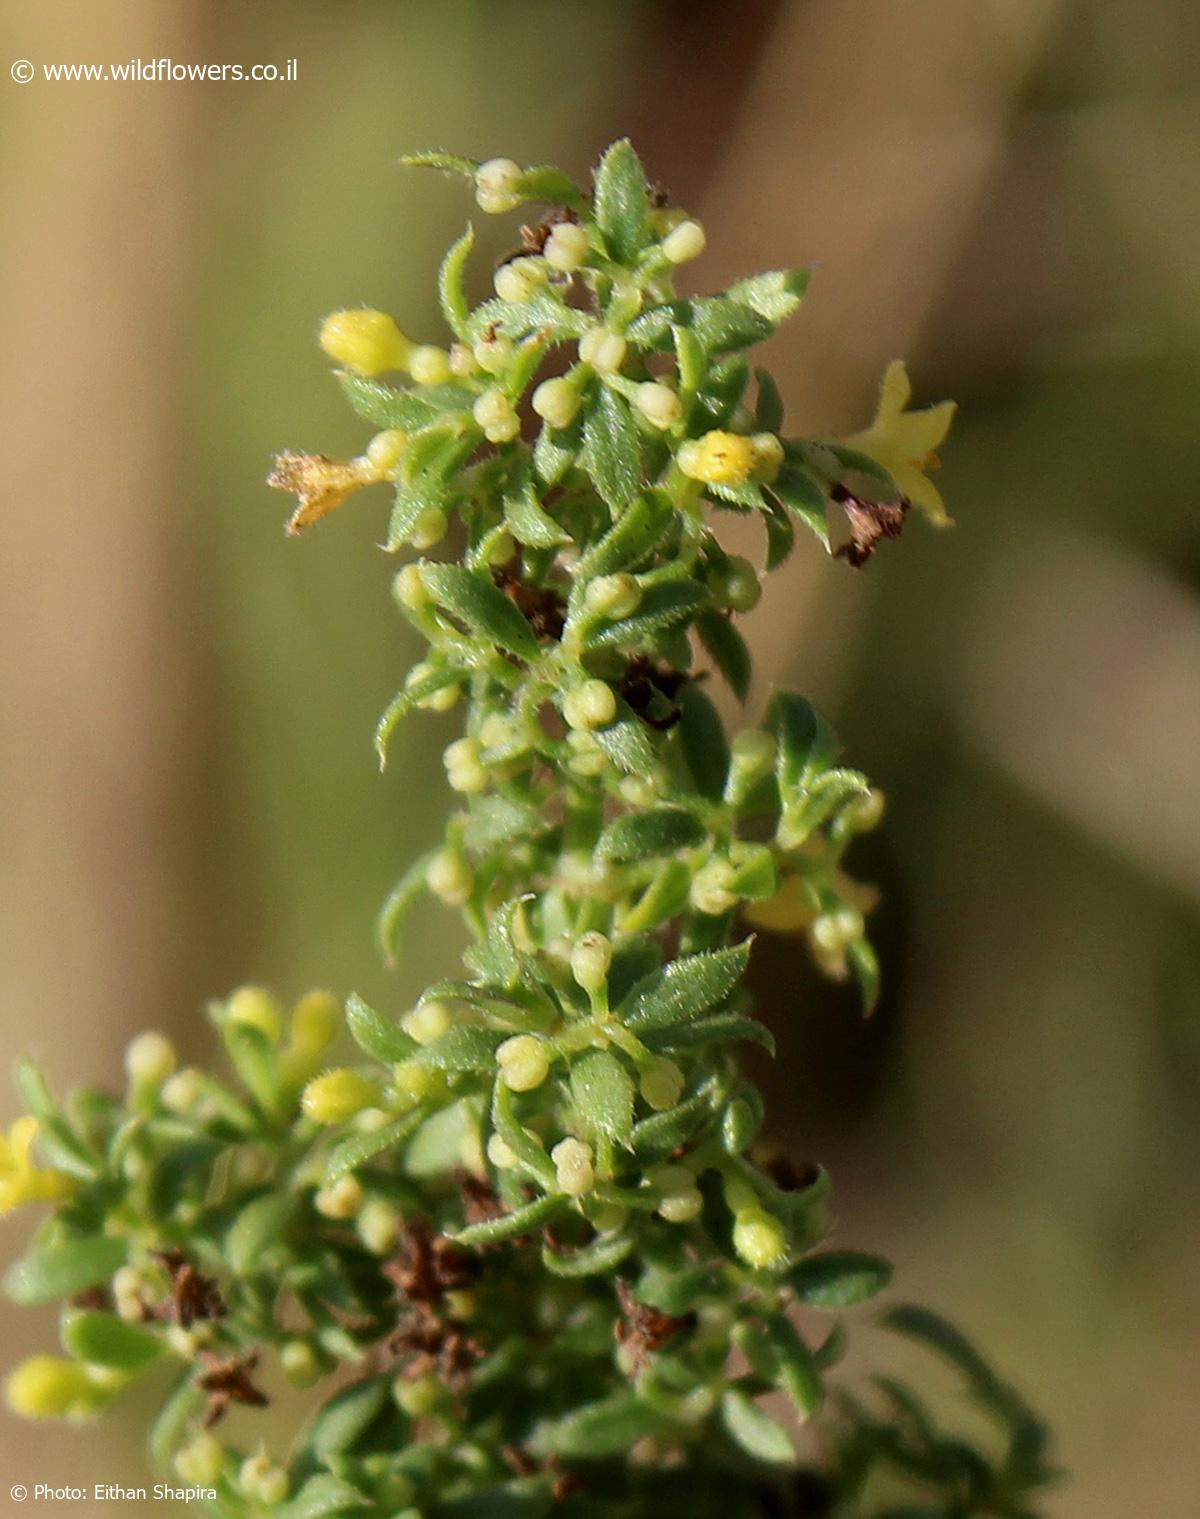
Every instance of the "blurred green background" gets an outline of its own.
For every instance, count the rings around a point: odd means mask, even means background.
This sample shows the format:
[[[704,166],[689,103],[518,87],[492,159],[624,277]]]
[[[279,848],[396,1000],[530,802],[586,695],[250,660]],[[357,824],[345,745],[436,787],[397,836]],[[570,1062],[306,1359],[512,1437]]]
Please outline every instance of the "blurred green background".
[[[631,134],[654,175],[707,223],[710,250],[691,278],[705,286],[780,263],[819,265],[805,308],[771,352],[796,430],[853,430],[868,416],[885,361],[906,354],[921,402],[956,395],[963,407],[941,480],[959,527],[937,536],[917,525],[858,574],[805,549],[749,621],[762,661],[751,710],[777,680],[817,697],[892,804],[885,831],[860,846],[859,869],[887,891],[875,928],[889,978],[884,1006],[864,1024],[849,994],[820,985],[786,941],[762,941],[755,983],[782,1047],[773,1085],[781,1135],[834,1171],[839,1240],[892,1254],[902,1290],[960,1318],[1056,1422],[1070,1481],[1046,1505],[1058,1519],[1193,1515],[1200,1504],[1200,1446],[1196,1441],[1200,891],[1200,12],[1185,0],[827,0],[648,3],[114,0],[86,9],[17,0],[4,19],[7,55],[42,61],[300,61],[296,84],[9,83],[0,95],[5,543],[0,558],[0,1007],[6,1051],[36,1050],[56,1081],[118,1078],[122,1043],[147,1024],[169,1029],[192,1057],[207,1050],[202,1001],[252,976],[295,994],[314,984],[364,991],[399,1009],[420,984],[453,969],[457,938],[435,913],[418,913],[399,972],[385,972],[371,942],[372,915],[405,861],[438,831],[447,718],[407,726],[381,779],[368,735],[415,652],[390,607],[381,500],[366,500],[295,544],[281,539],[285,503],[260,483],[277,448],[352,451],[362,445],[313,342],[319,316],[339,304],[383,305],[420,338],[440,338],[430,295],[438,252],[474,210],[460,186],[397,169],[401,150],[434,144],[585,169],[612,136]],[[132,1431],[26,1432],[7,1424],[3,1475],[14,1481],[141,1480]],[[5,1361],[48,1342],[52,1320],[5,1312]],[[478,279],[512,237],[489,221]],[[6,1220],[6,1256],[25,1235]]]

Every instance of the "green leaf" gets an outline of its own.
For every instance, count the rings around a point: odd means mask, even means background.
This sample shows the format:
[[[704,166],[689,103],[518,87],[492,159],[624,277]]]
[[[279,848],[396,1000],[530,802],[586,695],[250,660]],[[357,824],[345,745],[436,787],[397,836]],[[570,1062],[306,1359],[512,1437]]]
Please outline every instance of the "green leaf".
[[[316,1415],[305,1443],[319,1462],[328,1463],[332,1458],[350,1450],[365,1432],[389,1401],[390,1379],[385,1376],[376,1376],[357,1381],[334,1395]]]
[[[672,325],[672,337],[675,346],[680,389],[683,394],[693,393],[699,388],[707,371],[707,355],[701,341],[689,327]]]
[[[516,1156],[520,1166],[540,1182],[543,1187],[552,1192],[557,1188],[556,1168],[539,1141],[526,1131],[518,1119],[513,1106],[513,1093],[498,1077],[493,1089],[491,1116],[493,1127]]]
[[[69,1313],[63,1320],[61,1336],[64,1349],[77,1359],[92,1365],[132,1372],[139,1371],[159,1358],[165,1351],[164,1342],[155,1335],[110,1313],[99,1311],[83,1311]]]
[[[387,963],[393,966],[397,960],[399,931],[406,914],[426,885],[426,873],[433,855],[432,851],[413,861],[390,892],[380,912],[376,930],[377,940]]]
[[[468,226],[465,232],[447,251],[439,270],[438,285],[440,304],[446,322],[457,338],[466,343],[470,342],[468,319],[470,309],[464,287],[465,267],[473,248],[475,234],[472,226]]]
[[[825,491],[812,476],[790,465],[785,465],[767,489],[805,523],[827,550],[829,546],[829,535],[827,517],[827,501]]]
[[[573,1061],[570,1074],[570,1089],[577,1110],[594,1131],[621,1144],[627,1144],[631,1134],[635,1093],[633,1080],[618,1057],[608,1050],[592,1050]]]
[[[803,1420],[811,1418],[820,1408],[824,1393],[820,1370],[811,1351],[791,1322],[782,1315],[773,1315],[766,1322],[767,1338],[776,1361],[780,1383]]]
[[[807,269],[770,271],[743,279],[730,286],[726,293],[730,298],[748,306],[775,327],[792,315],[800,304],[810,280],[811,271]]]
[[[497,1243],[537,1230],[566,1205],[568,1199],[562,1194],[542,1197],[497,1218],[467,1227],[451,1236],[457,1243],[480,1247]]]
[[[159,1470],[170,1470],[172,1457],[182,1441],[204,1401],[203,1395],[192,1379],[192,1367],[189,1365],[174,1389],[168,1396],[152,1426],[147,1443],[152,1464]]]
[[[670,859],[661,866],[642,895],[623,917],[620,925],[622,933],[642,933],[677,915],[688,904],[693,868],[684,860]]]
[[[679,730],[684,756],[698,791],[711,800],[718,801],[722,796],[728,774],[730,753],[724,725],[712,702],[696,684],[690,683],[682,688],[677,698],[682,714]]]
[[[521,193],[529,200],[568,206],[576,210],[583,210],[587,204],[585,195],[577,183],[568,175],[556,167],[539,165],[526,168],[521,176],[520,185]]]
[[[692,303],[693,312],[691,330],[710,355],[746,348],[760,342],[771,334],[774,324],[747,304],[728,295],[696,298]]]
[[[348,402],[358,416],[380,428],[398,428],[408,431],[426,428],[444,418],[449,413],[471,410],[473,393],[461,385],[449,383],[437,386],[425,386],[418,390],[397,387],[377,379],[360,375],[353,371],[338,370],[336,377]]]
[[[421,519],[431,511],[444,511],[450,495],[441,479],[421,477],[415,485],[401,484],[397,487],[389,519],[386,548],[392,551],[407,543]]]
[[[571,542],[571,536],[543,508],[527,472],[523,472],[515,479],[508,482],[503,499],[505,521],[513,537],[520,543],[531,547],[550,548]]]
[[[539,481],[547,489],[559,484],[574,464],[583,446],[582,420],[578,417],[565,429],[556,429],[543,422],[534,443],[532,458],[534,470]]]
[[[755,412],[755,430],[777,434],[781,431],[784,419],[784,410],[781,396],[775,381],[768,371],[759,367],[755,372],[758,388]]]
[[[741,978],[748,962],[751,940],[737,945],[714,951],[682,956],[640,982],[617,1011],[622,1021],[635,1031],[662,1029],[697,1018],[726,997]]]
[[[423,578],[430,592],[440,605],[473,633],[529,661],[537,660],[539,649],[529,624],[511,600],[490,581],[456,564],[427,564],[423,565]]]
[[[749,365],[744,358],[737,356],[723,360],[712,368],[697,397],[697,402],[708,426],[717,427],[726,425],[739,404],[749,379]]]
[[[581,557],[576,567],[576,582],[582,584],[595,577],[633,568],[647,556],[662,540],[673,520],[674,510],[669,497],[662,491],[651,491],[634,499],[619,516],[613,527]]]
[[[740,701],[744,702],[748,693],[752,674],[751,658],[746,643],[729,618],[709,609],[696,618],[696,629],[703,645],[716,667]]]
[[[386,762],[387,753],[391,738],[400,721],[425,700],[439,691],[462,680],[462,672],[451,666],[443,666],[398,692],[380,718],[376,726],[374,744],[382,769]]]
[[[765,500],[763,518],[767,539],[766,569],[771,571],[787,560],[794,547],[795,531],[791,518],[781,505],[768,495]]]
[[[786,692],[776,692],[768,707],[762,726],[776,738],[778,749],[776,768],[785,805],[790,794],[807,792],[816,778],[829,767],[835,757],[836,746],[832,731],[805,698]]]
[[[641,483],[640,451],[637,431],[627,402],[608,386],[600,386],[587,408],[583,428],[585,466],[592,478],[601,497],[615,513],[631,507],[638,494]]]
[[[755,1460],[774,1465],[791,1465],[795,1463],[795,1451],[791,1440],[784,1429],[764,1411],[740,1388],[731,1386],[726,1389],[721,1398],[721,1414],[725,1428],[738,1445]]]
[[[826,1310],[838,1310],[866,1301],[885,1289],[892,1279],[892,1267],[888,1261],[872,1255],[846,1251],[842,1252],[826,1252],[806,1257],[789,1271],[787,1279],[798,1300],[806,1306]]]
[[[636,1287],[636,1298],[648,1306],[674,1316],[683,1315],[705,1299],[725,1296],[725,1285],[720,1268],[706,1265],[674,1268],[654,1264],[648,1267]]]
[[[656,1052],[675,1052],[740,1040],[757,1044],[771,1054],[775,1055],[775,1039],[770,1030],[758,1020],[737,1014],[720,1014],[712,1017],[698,1019],[663,1030],[645,1033],[644,1042]]]
[[[566,306],[552,290],[542,287],[517,304],[497,298],[486,300],[471,313],[469,327],[471,340],[478,343],[490,330],[514,340],[533,335],[559,343],[578,338],[592,322],[584,312]]]
[[[507,1035],[501,1032],[477,1027],[462,1026],[454,1028],[419,1048],[413,1058],[419,1063],[451,1073],[465,1073],[494,1070],[495,1065],[495,1050]]]
[[[253,1274],[272,1268],[272,1258],[294,1219],[297,1209],[297,1200],[287,1192],[271,1191],[244,1206],[226,1236],[224,1255],[234,1273],[239,1276]]]
[[[881,978],[879,963],[874,949],[867,939],[862,938],[847,946],[846,955],[852,973],[859,987],[865,1013],[869,1015],[877,1006],[880,992]]]
[[[221,1037],[234,1068],[243,1085],[264,1112],[271,1113],[277,1110],[282,1094],[282,1076],[276,1047],[262,1030],[252,1025],[225,1019],[221,1024]]]
[[[658,1414],[632,1392],[624,1391],[578,1408],[563,1418],[536,1426],[529,1444],[536,1455],[586,1460],[625,1454],[640,1440],[652,1434],[658,1427]]]
[[[666,1158],[675,1153],[681,1145],[694,1141],[707,1125],[724,1099],[724,1084],[711,1077],[698,1091],[669,1109],[652,1115],[638,1122],[631,1132],[630,1147],[640,1159]]]
[[[109,1278],[126,1260],[128,1247],[124,1240],[103,1235],[60,1239],[35,1246],[9,1270],[4,1283],[6,1292],[13,1301],[23,1306],[37,1305],[72,1296]]]
[[[58,1115],[59,1109],[39,1068],[30,1058],[24,1057],[16,1064],[16,1081],[19,1092],[29,1113],[40,1120],[45,1121]]]
[[[345,1480],[330,1473],[320,1473],[309,1478],[295,1496],[276,1511],[277,1519],[324,1519],[328,1516],[375,1506],[365,1494]]]
[[[630,1253],[636,1241],[632,1230],[598,1235],[585,1246],[568,1253],[561,1253],[544,1243],[542,1249],[542,1263],[551,1274],[568,1278],[580,1278],[591,1275],[609,1275]]]
[[[590,649],[635,648],[650,645],[661,632],[688,622],[696,609],[709,603],[709,594],[705,586],[693,580],[668,580],[655,583],[646,588],[634,615],[604,625],[586,640]]]
[[[419,1048],[415,1040],[393,1021],[370,1006],[357,993],[352,993],[346,1001],[346,1021],[350,1033],[358,1047],[366,1053],[384,1062],[402,1061],[411,1057]]]
[[[656,749],[644,728],[624,702],[618,702],[618,720],[603,729],[595,730],[594,735],[597,742],[617,767],[628,774],[653,775],[657,762]]]
[[[623,862],[664,855],[702,843],[707,835],[704,825],[693,813],[677,807],[659,806],[621,817],[606,827],[597,842],[594,855],[599,859]]]
[[[429,1115],[428,1108],[418,1107],[394,1122],[376,1129],[352,1133],[338,1142],[330,1152],[326,1165],[326,1181],[332,1183],[383,1151],[400,1144],[416,1131]]]
[[[643,166],[628,140],[620,140],[609,146],[595,172],[593,205],[597,226],[613,258],[628,265],[633,263],[650,241],[648,225],[648,189]]]
[[[456,174],[474,180],[481,161],[440,149],[428,149],[402,155],[398,162],[405,167],[430,167],[444,172]]]

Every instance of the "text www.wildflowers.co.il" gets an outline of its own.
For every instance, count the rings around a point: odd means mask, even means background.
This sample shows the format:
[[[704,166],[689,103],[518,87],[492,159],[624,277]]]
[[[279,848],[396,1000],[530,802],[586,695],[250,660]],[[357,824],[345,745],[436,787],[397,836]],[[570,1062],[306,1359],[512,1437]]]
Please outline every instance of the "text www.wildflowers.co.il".
[[[181,63],[169,58],[145,59],[136,58],[118,63],[44,63],[38,66],[23,58],[12,63],[10,74],[15,82],[25,84],[39,77],[48,82],[270,82],[274,81],[295,82],[298,77],[298,59],[292,57],[280,64],[264,63]]]

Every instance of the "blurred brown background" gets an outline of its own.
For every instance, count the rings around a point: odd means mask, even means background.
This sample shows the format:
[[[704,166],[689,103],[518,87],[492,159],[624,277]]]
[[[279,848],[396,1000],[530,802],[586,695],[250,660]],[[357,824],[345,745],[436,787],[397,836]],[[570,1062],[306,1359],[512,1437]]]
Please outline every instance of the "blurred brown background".
[[[262,474],[277,447],[352,450],[361,443],[312,340],[319,315],[338,304],[379,304],[430,340],[435,258],[472,210],[461,187],[396,169],[401,150],[432,144],[586,168],[609,138],[630,132],[651,169],[710,229],[698,284],[784,263],[819,264],[806,306],[772,352],[796,430],[861,426],[886,360],[907,354],[920,402],[955,394],[963,407],[942,480],[959,528],[939,537],[917,526],[858,575],[808,549],[780,577],[750,625],[762,657],[753,710],[772,679],[814,694],[892,802],[887,828],[858,857],[888,894],[876,925],[890,987],[877,1019],[863,1025],[849,996],[820,986],[782,942],[764,943],[756,978],[788,1072],[776,1104],[791,1141],[833,1168],[841,1240],[894,1255],[901,1289],[957,1316],[1056,1421],[1071,1480],[1046,1505],[1057,1519],[1185,1518],[1200,1510],[1197,1111],[1200,1077],[1200,548],[1200,12],[1185,0],[800,0],[796,3],[421,3],[303,0],[247,6],[208,0],[16,0],[6,14],[0,141],[4,546],[0,558],[0,1007],[4,1050],[36,1049],[55,1080],[118,1079],[121,1045],[141,1026],[168,1027],[193,1056],[205,1049],[202,1000],[252,976],[294,994],[315,983],[403,1000],[453,965],[455,938],[434,913],[419,916],[399,975],[383,972],[370,941],[372,914],[408,855],[433,836],[441,803],[441,718],[405,728],[383,779],[374,770],[368,734],[414,653],[389,606],[380,499],[289,545]],[[187,62],[300,60],[297,84],[10,83],[9,60],[108,62],[164,56]],[[122,1433],[5,1430],[7,1481],[140,1480],[133,1425]],[[52,1338],[52,1318],[5,1313],[5,1362]],[[4,1221],[6,1258],[27,1227]]]

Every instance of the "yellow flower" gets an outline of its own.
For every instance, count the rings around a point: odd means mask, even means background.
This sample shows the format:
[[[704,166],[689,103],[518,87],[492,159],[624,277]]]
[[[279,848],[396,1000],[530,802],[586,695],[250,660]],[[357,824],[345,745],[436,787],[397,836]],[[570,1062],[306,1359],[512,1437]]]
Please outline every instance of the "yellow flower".
[[[31,1157],[31,1148],[38,1129],[37,1119],[25,1115],[13,1124],[7,1135],[0,1134],[0,1213],[6,1213],[28,1202],[60,1199],[70,1194],[75,1186],[69,1177],[59,1172],[34,1168]]]
[[[680,449],[676,459],[680,469],[690,479],[716,484],[741,485],[749,479],[755,468],[759,457],[754,443],[750,438],[720,430],[711,430],[699,439],[686,442]]]
[[[902,496],[920,508],[934,525],[947,526],[951,523],[940,493],[925,472],[938,466],[936,451],[947,435],[957,406],[948,400],[918,411],[904,411],[912,391],[904,362],[896,359],[885,369],[876,416],[867,429],[840,441],[870,458],[890,473]]]

